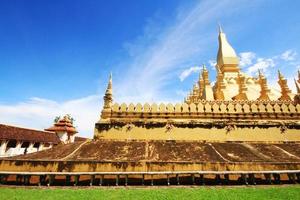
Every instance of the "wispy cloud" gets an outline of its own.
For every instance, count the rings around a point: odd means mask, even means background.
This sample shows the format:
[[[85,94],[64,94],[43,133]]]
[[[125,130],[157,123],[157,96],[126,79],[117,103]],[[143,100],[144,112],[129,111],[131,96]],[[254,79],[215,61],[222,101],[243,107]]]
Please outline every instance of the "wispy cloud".
[[[183,71],[182,72],[179,76],[179,78],[181,82],[183,81],[189,76],[193,73],[195,73],[200,72],[201,68],[198,66],[195,66],[191,67],[187,69],[186,69]]]
[[[194,66],[203,61],[201,56],[204,51],[209,51],[210,44],[216,42],[216,35],[217,30],[211,28],[212,24],[216,26],[218,19],[224,19],[233,12],[242,12],[243,7],[248,9],[248,4],[229,0],[220,1],[214,0],[208,0],[204,1],[198,1],[193,5],[189,7],[180,7],[175,19],[165,24],[161,25],[153,19],[145,26],[145,33],[137,38],[134,42],[125,42],[125,47],[131,59],[122,60],[120,64],[121,68],[124,69],[117,79],[114,77],[113,89],[115,102],[154,102],[160,101],[167,102],[182,101],[182,96],[185,96],[185,92],[176,91],[177,98],[172,96],[166,92],[165,87],[177,77],[187,66]],[[0,122],[43,129],[51,125],[54,117],[58,115],[71,114],[76,120],[76,124],[81,134],[85,136],[92,136],[93,132],[94,124],[100,116],[102,99],[101,95],[93,95],[63,102],[58,102],[50,100],[38,98],[33,98],[28,101],[22,102],[16,104],[0,105]],[[268,68],[274,64],[269,60],[274,58],[252,58],[256,54],[250,52],[241,55],[242,60],[241,64],[252,73],[259,67]],[[281,55],[281,58],[289,61],[296,61],[294,52],[286,52]],[[182,75],[181,80],[183,80],[191,73],[198,70],[198,68],[194,68]],[[210,62],[209,65],[214,65],[214,62]]]
[[[251,52],[243,52],[239,54],[240,58],[240,66],[243,67],[251,65],[256,57],[255,53]]]
[[[274,67],[275,65],[274,59],[270,58],[257,58],[256,63],[251,66],[247,68],[247,72],[250,74],[256,73],[258,70],[259,69],[265,72],[271,67]]]
[[[280,55],[280,57],[281,59],[285,61],[294,61],[297,55],[298,54],[294,51],[292,50],[288,50],[284,52]]]
[[[209,60],[208,62],[209,66],[213,69],[215,69],[217,62],[214,60]]]
[[[295,93],[296,89],[293,80],[297,71],[300,67],[298,63],[300,61],[297,56],[297,52],[293,50],[287,50],[283,52],[283,53],[267,57],[258,57],[256,53],[252,52],[244,52],[240,54],[241,65],[246,72],[248,74],[253,76],[257,75],[258,69],[262,70],[267,78],[270,86],[276,89],[279,89],[277,81],[277,70],[281,70],[286,77],[284,77],[288,80],[288,84]]]
[[[122,80],[116,85],[117,101],[149,101],[153,100],[158,101],[164,99],[165,93],[163,89],[179,74],[178,71],[187,66],[196,65],[200,62],[203,62],[199,56],[203,52],[208,50],[209,42],[216,41],[217,27],[214,32],[210,34],[208,30],[213,31],[209,27],[213,24],[217,24],[218,19],[227,15],[236,10],[237,4],[231,1],[198,1],[192,6],[187,9],[179,9],[176,20],[164,27],[155,28],[155,30],[160,29],[160,31],[154,31],[157,35],[155,40],[150,44],[141,39],[153,38],[151,28],[146,28],[145,37],[139,37],[136,44],[127,44],[130,48],[130,54],[133,60],[127,65],[121,64],[124,68],[128,69]],[[226,9],[226,13],[221,12]],[[243,4],[238,4],[242,7]],[[151,26],[154,24],[151,21]]]
[[[94,123],[98,120],[100,112],[102,102],[100,100],[102,99],[97,95],[94,95],[86,97],[63,102],[58,102],[50,100],[38,98],[32,98],[28,101],[15,104],[11,105],[0,105],[0,123],[4,123],[9,124],[25,127],[43,129],[47,128],[51,126],[56,115],[57,116],[61,116],[67,114],[71,114],[75,120],[75,124],[77,127],[81,136],[92,137],[93,133]]]

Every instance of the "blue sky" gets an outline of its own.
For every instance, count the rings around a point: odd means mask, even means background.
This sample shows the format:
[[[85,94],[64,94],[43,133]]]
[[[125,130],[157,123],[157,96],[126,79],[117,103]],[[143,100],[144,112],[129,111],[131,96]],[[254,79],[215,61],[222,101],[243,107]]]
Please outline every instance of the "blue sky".
[[[279,68],[289,81],[290,87],[294,89],[292,81],[300,67],[300,15],[298,11],[300,6],[298,1],[269,0],[263,1],[254,0],[226,1],[209,0],[205,1],[183,0],[127,0],[125,4],[118,0],[105,1],[61,0],[42,1],[36,0],[1,0],[0,5],[0,81],[0,123],[4,123],[41,129],[50,127],[55,116],[70,113],[76,120],[76,124],[82,136],[92,136],[94,123],[99,117],[102,105],[102,98],[107,82],[109,72],[113,72],[114,99],[118,102],[181,102],[197,79],[200,67],[204,63],[209,68],[211,81],[215,81],[215,71],[213,65],[217,52],[218,23],[221,23],[229,41],[241,58],[241,68],[245,72],[255,77],[258,67],[265,71],[270,85],[276,87],[276,72]]]

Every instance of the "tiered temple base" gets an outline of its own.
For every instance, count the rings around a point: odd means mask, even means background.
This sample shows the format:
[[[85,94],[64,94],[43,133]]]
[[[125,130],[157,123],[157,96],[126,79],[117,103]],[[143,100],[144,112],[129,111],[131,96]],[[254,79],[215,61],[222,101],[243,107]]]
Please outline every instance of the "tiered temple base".
[[[295,183],[300,181],[300,143],[274,143],[270,144],[260,143],[239,143],[235,142],[225,143],[216,143],[188,141],[132,141],[98,140],[57,146],[49,150],[12,158],[0,159],[1,184],[59,185],[175,185],[182,184],[186,185],[239,184],[258,184]]]

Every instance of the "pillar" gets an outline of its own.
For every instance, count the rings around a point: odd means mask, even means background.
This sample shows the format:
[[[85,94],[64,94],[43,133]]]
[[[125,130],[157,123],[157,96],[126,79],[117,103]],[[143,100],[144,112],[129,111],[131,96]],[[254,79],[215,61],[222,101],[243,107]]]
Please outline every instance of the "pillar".
[[[21,141],[17,141],[17,143],[15,149],[14,148],[13,152],[11,156],[18,155],[20,154],[20,150],[23,142]]]
[[[120,185],[119,184],[119,175],[116,175],[116,186]]]
[[[290,182],[294,184],[295,182],[296,184],[295,174],[293,173],[289,173],[288,176]]]
[[[296,175],[298,183],[300,183],[300,173],[297,173]]]
[[[192,180],[192,184],[195,185],[195,174],[192,174],[191,176]]]
[[[200,183],[203,185],[205,185],[204,174],[200,174]]]
[[[7,140],[3,140],[2,142],[1,140],[0,153],[0,157],[5,156],[7,144],[9,142]]]
[[[66,175],[65,180],[65,185],[70,185],[71,180],[71,176],[70,175]]]
[[[16,175],[16,183],[18,184],[22,184],[23,180],[23,176],[21,175]]]
[[[152,174],[151,176],[151,186],[153,186],[154,185],[153,176]]]
[[[242,182],[246,185],[248,185],[247,175],[245,174],[241,174],[241,178]]]
[[[145,175],[143,173],[142,178],[142,185],[144,185],[144,181]]]
[[[128,184],[128,175],[126,173],[125,178],[125,186],[129,185]]]
[[[249,180],[251,184],[256,185],[256,183],[255,174],[248,174]]]
[[[39,181],[38,185],[40,186],[45,183],[46,177],[45,175],[40,175],[39,177]]]
[[[91,175],[90,182],[90,186],[92,186],[94,182],[95,178],[95,175]]]
[[[170,185],[170,181],[169,174],[167,174],[167,185],[169,186]]]
[[[24,175],[24,183],[25,185],[29,185],[30,184],[30,180],[31,176],[29,175]]]
[[[177,185],[181,184],[180,183],[180,179],[178,174],[176,174]]]
[[[229,174],[224,174],[225,183],[228,184],[229,184]]]
[[[266,180],[268,184],[272,184],[271,175],[269,174],[264,174]]]
[[[2,174],[0,176],[0,185],[3,184],[5,184],[7,180],[8,175]]]
[[[103,181],[104,175],[100,175],[99,186],[102,186],[103,185]]]
[[[80,178],[80,175],[75,175],[75,177],[73,178],[75,178],[74,182],[74,186],[77,186]]]
[[[274,180],[276,184],[281,184],[281,181],[280,174],[275,174],[277,173],[273,174]]]
[[[27,149],[27,153],[31,153],[34,152],[34,148],[33,150],[34,146],[34,143],[32,142],[30,142],[29,147]]]
[[[40,145],[38,149],[38,151],[44,150],[44,143],[40,143]]]
[[[53,183],[55,179],[55,175],[49,175],[48,178],[48,182],[47,186],[51,186]]]
[[[216,174],[215,180],[217,184],[221,185],[221,179],[219,174]]]

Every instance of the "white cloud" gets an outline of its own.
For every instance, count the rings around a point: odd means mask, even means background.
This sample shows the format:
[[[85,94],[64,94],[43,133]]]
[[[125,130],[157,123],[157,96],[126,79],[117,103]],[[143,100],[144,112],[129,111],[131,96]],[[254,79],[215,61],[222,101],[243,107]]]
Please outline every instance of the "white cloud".
[[[179,78],[181,82],[183,81],[189,76],[193,73],[195,73],[200,72],[201,68],[198,66],[193,66],[195,67],[190,67],[190,68],[183,71],[179,76]]]
[[[79,132],[79,135],[92,138],[93,134],[94,125],[100,116],[100,112],[102,103],[102,99],[97,95],[93,95],[82,98],[63,102],[58,102],[50,100],[38,98],[32,98],[28,101],[15,104],[7,105],[0,105],[0,122],[6,124],[10,124],[19,126],[39,129],[43,129],[47,128],[51,126],[56,115],[57,116],[62,116],[66,114],[70,114],[75,120],[75,124]]]
[[[211,68],[214,70],[216,66],[217,62],[214,60],[209,60],[208,62]]]
[[[297,55],[298,54],[294,51],[292,50],[288,50],[286,51],[280,55],[280,58],[285,61],[291,61],[295,60],[295,59]]]
[[[179,12],[174,21],[166,26],[160,27],[155,25],[156,21],[150,20],[150,25],[146,25],[144,35],[138,37],[136,41],[130,43],[126,43],[125,47],[132,59],[128,60],[123,60],[120,64],[124,70],[121,74],[116,75],[120,77],[118,81],[114,81],[114,99],[118,102],[155,102],[159,101],[164,102],[174,102],[183,100],[181,99],[175,99],[162,89],[172,78],[178,75],[178,70],[185,66],[189,66],[193,63],[203,62],[199,59],[202,51],[209,51],[210,44],[217,41],[217,31],[210,33],[210,25],[215,24],[220,19],[224,19],[233,12],[242,11],[243,6],[248,9],[248,4],[239,2],[238,7],[235,1],[227,1],[207,0],[205,1],[197,1],[195,5],[187,9],[179,8]],[[55,116],[59,115],[70,114],[75,118],[75,122],[81,135],[90,137],[93,135],[94,123],[99,120],[102,102],[102,98],[96,94],[88,97],[61,102],[38,98],[33,98],[28,101],[15,104],[4,105],[0,105],[0,122],[4,123],[36,128],[43,129],[50,126]],[[226,13],[222,12],[226,9]]]
[[[276,66],[275,65],[275,63],[273,59],[269,58],[258,58],[255,64],[247,68],[247,72],[250,74],[256,73],[258,70],[259,69],[265,72],[266,72],[268,68]]]
[[[243,67],[248,66],[252,64],[254,59],[256,58],[256,54],[253,52],[243,52],[239,54],[240,56],[240,66]]]
[[[208,51],[211,42],[217,42],[217,26],[214,33],[208,33],[209,27],[213,24],[217,24],[216,21],[227,16],[236,11],[236,3],[229,1],[216,1],[210,0],[197,2],[192,6],[187,9],[178,8],[179,12],[175,21],[164,27],[155,28],[155,39],[153,39],[151,28],[145,28],[144,37],[138,37],[137,41],[132,44],[126,43],[126,47],[130,49],[130,54],[132,57],[132,61],[129,61],[127,65],[122,62],[121,67],[128,69],[126,74],[122,74],[122,81],[116,84],[116,93],[118,103],[122,99],[129,100],[151,101],[153,100],[157,101],[165,97],[166,93],[164,89],[174,78],[177,74],[177,70],[193,63],[200,63],[199,56],[201,56],[201,52]],[[152,43],[145,42],[148,38],[151,38]],[[244,4],[239,4],[239,8],[243,8]],[[222,11],[226,8],[226,15]],[[152,20],[150,26],[154,26]],[[210,36],[215,35],[215,37]]]

